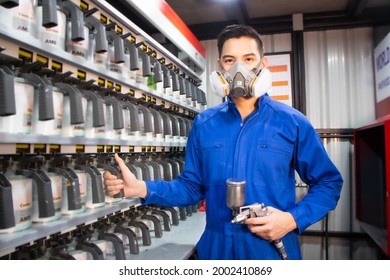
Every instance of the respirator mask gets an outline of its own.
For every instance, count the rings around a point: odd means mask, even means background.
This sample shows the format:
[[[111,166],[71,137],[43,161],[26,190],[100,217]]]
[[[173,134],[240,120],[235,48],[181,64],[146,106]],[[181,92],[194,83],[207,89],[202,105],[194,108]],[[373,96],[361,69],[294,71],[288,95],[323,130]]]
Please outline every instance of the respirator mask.
[[[223,70],[222,72],[216,71],[212,72],[210,76],[210,81],[211,87],[214,93],[221,97],[224,97],[229,95],[235,97],[259,97],[268,91],[272,85],[272,80],[270,71],[266,68],[260,69],[261,62],[255,67],[249,70],[244,63],[240,61],[236,61],[228,71]]]

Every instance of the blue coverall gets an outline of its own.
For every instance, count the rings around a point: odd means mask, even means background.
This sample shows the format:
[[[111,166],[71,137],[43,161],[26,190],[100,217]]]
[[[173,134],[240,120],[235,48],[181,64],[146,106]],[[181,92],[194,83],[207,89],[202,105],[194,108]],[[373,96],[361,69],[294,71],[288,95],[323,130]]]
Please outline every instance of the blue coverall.
[[[230,100],[201,112],[195,119],[187,141],[185,164],[185,171],[180,174],[177,179],[170,182],[161,181],[146,181],[148,195],[141,203],[171,206],[181,206],[194,205],[201,199],[205,198],[207,202],[206,211],[206,228],[197,245],[198,259],[281,259],[273,244],[250,232],[245,224],[231,224],[232,212],[226,205],[226,178],[240,178],[246,180],[246,205],[258,202],[291,213],[299,227],[282,238],[289,259],[302,259],[298,237],[307,227],[320,220],[331,210],[335,208],[339,198],[343,181],[341,175],[328,156],[318,135],[305,116],[293,108],[270,98],[267,93],[258,99],[257,108],[243,121],[235,104]],[[300,201],[296,203],[295,176],[295,169],[309,188],[308,194]]]

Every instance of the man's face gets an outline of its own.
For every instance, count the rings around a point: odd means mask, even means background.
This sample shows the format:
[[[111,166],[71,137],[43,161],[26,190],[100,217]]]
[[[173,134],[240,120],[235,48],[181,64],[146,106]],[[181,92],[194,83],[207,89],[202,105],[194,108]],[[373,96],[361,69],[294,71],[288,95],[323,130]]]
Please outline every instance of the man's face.
[[[242,62],[250,69],[257,66],[257,65],[261,59],[261,55],[260,55],[258,46],[256,42],[253,38],[247,37],[242,37],[238,38],[233,38],[226,40],[223,46],[221,54],[221,58],[219,59],[220,65],[227,72],[235,62],[239,60]],[[265,66],[262,64],[261,68]]]

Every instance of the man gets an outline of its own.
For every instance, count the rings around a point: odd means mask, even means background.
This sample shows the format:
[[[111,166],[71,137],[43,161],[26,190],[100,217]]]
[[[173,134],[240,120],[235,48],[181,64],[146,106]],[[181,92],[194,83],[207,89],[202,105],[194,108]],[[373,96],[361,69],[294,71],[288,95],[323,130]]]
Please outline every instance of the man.
[[[187,142],[185,171],[175,180],[170,182],[137,180],[117,155],[115,156],[123,174],[123,180],[119,180],[109,172],[104,173],[105,183],[111,195],[118,193],[123,187],[126,197],[137,196],[141,198],[142,203],[177,206],[192,205],[204,197],[207,202],[206,213],[206,228],[197,245],[198,259],[282,259],[273,241],[281,239],[289,259],[301,259],[298,235],[309,226],[323,218],[328,212],[336,207],[343,181],[341,175],[329,158],[318,135],[305,116],[293,108],[271,99],[266,92],[270,86],[270,79],[260,37],[252,27],[241,25],[233,25],[225,28],[218,37],[219,63],[221,72],[212,73],[211,82],[215,91],[222,96],[227,94],[227,101],[204,111],[196,117]],[[240,178],[246,180],[246,189],[245,204],[264,203],[271,214],[266,216],[246,219],[245,224],[232,224],[232,210],[226,206],[226,182],[227,178]],[[295,170],[310,188],[307,195],[300,201],[296,203],[295,190]]]

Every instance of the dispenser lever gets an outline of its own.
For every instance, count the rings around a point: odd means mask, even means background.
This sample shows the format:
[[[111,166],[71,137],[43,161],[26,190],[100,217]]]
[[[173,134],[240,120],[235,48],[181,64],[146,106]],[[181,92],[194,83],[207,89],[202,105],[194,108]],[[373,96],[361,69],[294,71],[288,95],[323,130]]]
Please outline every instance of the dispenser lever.
[[[85,39],[84,36],[84,15],[81,9],[75,4],[71,1],[67,0],[65,1],[58,1],[58,5],[62,7],[67,13],[71,21],[71,40],[75,42],[83,41]]]
[[[72,125],[83,123],[84,121],[83,109],[82,104],[82,95],[80,91],[75,87],[69,84],[65,83],[56,83],[55,86],[56,87],[65,91],[69,95],[70,103],[71,120],[70,121]]]
[[[84,240],[80,241],[78,241],[76,245],[76,249],[82,250],[87,252],[91,253],[92,256],[94,260],[104,260],[104,256],[103,252],[99,247],[99,246],[93,243],[88,242]]]
[[[178,214],[175,208],[166,206],[166,207],[161,208],[168,211],[171,213],[172,223],[174,225],[178,225],[179,223],[179,219]]]
[[[83,170],[84,171],[89,175],[91,179],[92,191],[92,202],[95,203],[100,203],[105,201],[104,193],[103,189],[102,176],[98,169],[94,166],[75,165],[75,169]]]
[[[4,229],[14,227],[15,225],[15,219],[13,203],[12,190],[12,186],[11,184],[5,176],[1,173],[0,174],[0,229]]]
[[[57,0],[42,0],[42,26],[46,28],[50,28],[54,27],[58,25],[57,10]]]
[[[193,94],[192,96],[192,90],[190,82],[187,80],[185,80],[186,91],[185,95],[186,93],[186,98],[192,98]]]
[[[113,128],[116,129],[123,129],[124,127],[124,120],[121,105],[119,101],[119,100],[112,96],[105,96],[104,98],[106,102],[107,103],[111,105],[113,110],[113,117],[114,121]]]
[[[101,239],[111,242],[113,244],[115,252],[115,256],[116,260],[126,260],[126,254],[125,254],[122,240],[116,235],[114,233],[110,233],[104,232],[106,233],[99,233],[98,238]]]
[[[16,113],[15,94],[14,77],[13,73],[7,66],[1,65],[0,68],[0,116],[6,116],[15,115]]]
[[[105,26],[96,18],[92,16],[91,15],[98,9],[94,8],[84,13],[85,17],[85,23],[89,28],[91,33],[95,34],[95,52],[98,53],[104,53],[108,51],[108,43],[107,39]]]
[[[59,168],[55,167],[53,168],[49,168],[49,172],[53,171],[57,174],[62,176],[67,179],[67,187],[66,189],[67,191],[69,210],[77,210],[82,208],[82,204],[80,195],[80,191],[79,180],[77,175],[72,169],[68,168]]]
[[[152,215],[144,214],[141,216],[141,220],[142,219],[148,220],[152,222],[154,227],[155,237],[160,238],[162,237],[163,233],[162,234],[162,229],[161,224],[159,220],[156,216]]]
[[[38,93],[39,105],[39,121],[51,120],[55,118],[54,111],[53,94],[53,90],[52,85],[41,77],[35,74],[31,73],[22,73],[21,76],[33,84]]]
[[[153,72],[154,80],[156,83],[164,81],[163,80],[163,74],[161,64],[155,59],[154,58],[155,63],[154,61],[153,68]]]
[[[150,246],[151,244],[151,238],[149,230],[149,228],[144,222],[132,220],[128,222],[128,226],[132,226],[136,228],[139,228],[141,231],[143,243],[144,246]]]
[[[150,111],[154,119],[153,124],[154,122],[154,132],[157,134],[162,134],[164,133],[163,126],[163,122],[161,114],[156,110],[152,108],[149,108]]]
[[[130,119],[130,130],[134,132],[135,131],[140,131],[140,126],[138,112],[138,107],[137,109],[136,105],[132,104],[128,101],[122,101],[122,108],[127,108],[129,109]]]
[[[93,127],[101,127],[105,125],[104,112],[104,103],[103,99],[98,96],[95,92],[88,90],[81,90],[82,94],[88,99],[91,100],[92,104],[93,112]]]
[[[172,79],[170,71],[166,66],[162,66],[163,76],[163,88],[168,88],[172,87]]]
[[[178,91],[180,90],[180,86],[179,77],[177,73],[176,73],[172,70],[170,70],[172,75],[172,90],[174,91]]]
[[[126,236],[128,239],[129,245],[129,249],[131,254],[138,254],[139,252],[139,247],[137,237],[135,233],[132,229],[121,226],[123,225],[117,224],[114,229],[115,234],[116,233],[119,233]]]
[[[122,63],[125,61],[124,56],[124,44],[123,40],[119,35],[119,34],[114,31],[110,30],[107,30],[106,32],[107,38],[110,42],[111,41],[114,46],[114,57],[113,62],[116,63]]]
[[[149,109],[142,105],[138,105],[138,109],[143,113],[144,127],[144,132],[146,133],[150,132],[154,132],[154,128],[152,124],[152,115]]]
[[[32,178],[36,184],[37,190],[38,202],[39,218],[44,218],[51,217],[55,215],[55,209],[53,200],[53,196],[51,183],[50,179],[44,171],[40,170],[27,170],[23,169],[21,170],[16,170],[16,175],[22,175],[29,178]]]
[[[141,58],[143,63],[142,64],[142,74],[144,77],[151,76],[152,74],[151,70],[151,66],[150,57],[146,51],[142,51],[141,54]]]
[[[127,39],[132,34],[128,33],[120,37],[124,40],[123,41],[125,50],[130,56],[130,70],[134,71],[135,70],[139,70],[139,58],[138,49],[134,43]]]
[[[164,230],[166,231],[170,231],[171,229],[171,224],[169,215],[164,211],[156,209],[153,209],[151,213],[157,215],[161,216],[163,218],[163,222]]]

